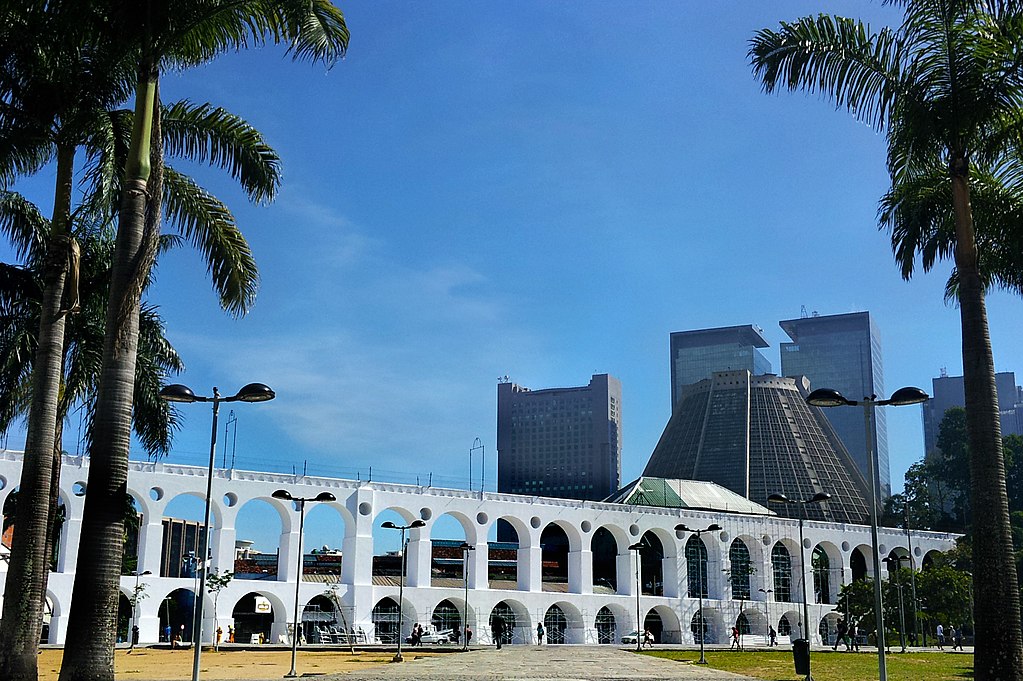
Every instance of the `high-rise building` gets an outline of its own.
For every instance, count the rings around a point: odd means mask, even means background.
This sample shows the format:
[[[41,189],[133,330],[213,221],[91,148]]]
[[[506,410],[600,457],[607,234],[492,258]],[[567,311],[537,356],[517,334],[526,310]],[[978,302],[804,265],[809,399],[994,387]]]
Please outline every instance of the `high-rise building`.
[[[833,497],[825,504],[805,505],[807,518],[854,523],[866,522],[870,499],[865,477],[861,476],[841,441],[821,409],[806,405],[809,382],[803,377],[753,376],[746,370],[714,373],[713,377],[685,389],[642,475],[646,477],[714,482],[758,504],[767,505],[770,494],[781,493],[794,500],[806,500],[823,491]],[[799,514],[801,509],[771,503],[771,508],[780,514]]]
[[[963,376],[948,376],[943,370],[941,376],[932,379],[931,398],[922,405],[925,443],[925,455],[930,458],[937,450],[937,440],[941,421],[949,408],[965,406]],[[1023,388],[1017,385],[1014,372],[1000,372],[995,375],[996,389],[1000,412],[1001,430],[1003,436],[1012,434],[1023,435]]]
[[[618,489],[621,475],[621,385],[618,379],[606,374],[593,375],[587,386],[532,390],[507,381],[498,384],[497,446],[498,450],[498,491],[503,492],[585,500],[602,500]]]
[[[786,376],[806,376],[813,388],[833,388],[852,401],[875,395],[885,398],[880,335],[868,311],[836,315],[804,317],[780,322],[781,327],[793,341],[781,344],[781,373]],[[826,410],[826,416],[834,427],[864,479],[869,480],[869,468],[863,410],[854,408],[836,408]],[[871,438],[883,497],[890,496],[890,481],[886,415],[884,409],[876,409]]]
[[[670,333],[670,361],[672,409],[677,405],[679,397],[685,387],[710,378],[714,372],[745,369],[754,375],[772,374],[771,363],[758,349],[770,346],[762,334],[762,329],[753,325],[734,326],[676,332]]]

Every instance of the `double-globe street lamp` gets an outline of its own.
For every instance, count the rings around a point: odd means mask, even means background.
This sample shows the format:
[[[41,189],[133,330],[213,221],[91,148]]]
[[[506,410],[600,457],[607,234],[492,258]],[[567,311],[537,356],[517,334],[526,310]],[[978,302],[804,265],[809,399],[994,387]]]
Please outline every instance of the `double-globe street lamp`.
[[[297,569],[293,619],[291,668],[284,678],[293,678],[298,676],[296,668],[298,642],[301,622],[300,617],[300,588],[304,565],[303,545],[304,523],[304,511],[306,502],[329,502],[336,501],[336,497],[332,493],[324,491],[313,497],[295,497],[286,490],[281,489],[273,492],[271,496],[274,498],[293,502],[296,506],[299,514],[299,525],[297,555]]]
[[[641,575],[641,552],[645,545],[640,541],[629,546],[628,550],[635,552],[636,568],[636,615],[637,619],[636,640],[637,651],[641,651],[643,642],[645,638],[645,630],[641,616],[641,603],[640,601],[642,588]]]
[[[399,530],[401,533],[401,565],[399,587],[398,622],[397,641],[397,651],[391,662],[403,662],[402,650],[403,602],[403,592],[406,564],[407,545],[405,536],[407,530],[425,527],[426,523],[424,520],[418,519],[407,525],[397,525],[390,521],[386,521],[381,524],[381,528]]]
[[[172,384],[165,387],[160,391],[160,397],[167,401],[179,403],[212,402],[213,410],[204,517],[201,538],[201,570],[193,624],[194,654],[193,658],[192,681],[199,681],[204,598],[208,573],[209,531],[213,476],[217,436],[219,407],[221,403],[238,401],[252,403],[269,401],[275,398],[275,392],[267,385],[260,383],[250,383],[242,388],[233,397],[222,397],[217,387],[213,387],[213,396],[209,397],[196,395],[189,387],[181,384]]]
[[[862,406],[864,413],[866,451],[870,481],[870,512],[876,631],[878,654],[879,681],[887,681],[887,675],[885,653],[885,632],[883,622],[881,580],[878,534],[879,473],[873,449],[872,426],[874,410],[877,406],[905,406],[923,403],[929,399],[927,393],[916,387],[911,386],[897,389],[888,400],[879,399],[874,395],[865,397],[861,400],[849,400],[838,391],[830,388],[820,388],[812,391],[805,400],[811,406],[826,408],[844,406]]]
[[[469,628],[468,620],[469,606],[468,601],[469,585],[468,581],[469,559],[470,552],[475,550],[475,547],[464,541],[459,547],[463,553],[463,577],[465,593],[464,600],[462,629],[461,635],[463,638],[463,651],[467,651],[469,642],[467,635]]]
[[[703,598],[704,586],[703,582],[704,566],[698,563],[697,568],[699,579],[698,593],[699,601],[698,607],[700,639],[700,658],[697,663],[706,665],[704,642],[707,627],[705,622],[703,608]],[[694,530],[683,524],[677,524],[674,528],[676,532],[692,532],[702,543],[701,534],[708,532],[715,532],[722,529],[717,523],[709,525],[706,529]]]
[[[773,593],[773,589],[758,588],[758,591],[764,594],[765,608],[765,616],[767,620],[769,627],[769,632],[771,625],[771,621],[769,609],[769,602],[770,598],[769,594]],[[770,645],[770,636],[768,636],[769,640]]]
[[[896,585],[899,601],[900,627],[900,641],[902,654],[906,652],[906,636],[905,617],[903,593],[903,584],[901,575],[899,575],[899,579]],[[892,564],[895,563],[895,570],[901,568],[902,561],[912,561],[909,556],[892,555],[883,559],[888,565],[889,575],[891,579],[893,570]]]
[[[807,591],[806,569],[808,565],[812,568],[812,551],[810,562],[806,560],[804,532],[804,518],[806,514],[805,509],[806,504],[824,502],[831,498],[831,494],[820,492],[806,500],[792,500],[783,494],[777,493],[769,495],[768,502],[800,505],[802,511],[798,520],[799,532],[800,560],[802,579],[803,622],[801,626],[801,633],[805,639],[806,651],[806,681],[812,681],[810,669],[810,646],[811,638]]]

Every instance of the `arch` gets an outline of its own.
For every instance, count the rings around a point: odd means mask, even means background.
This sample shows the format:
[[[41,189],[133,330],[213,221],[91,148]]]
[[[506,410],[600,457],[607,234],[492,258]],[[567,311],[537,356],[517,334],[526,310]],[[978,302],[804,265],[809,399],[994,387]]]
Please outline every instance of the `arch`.
[[[435,518],[427,528],[430,532],[431,550],[430,562],[431,586],[445,586],[451,588],[463,588],[468,577],[467,568],[471,570],[475,556],[476,540],[476,530],[470,526],[468,517],[459,512],[445,512]],[[462,547],[466,544],[474,550],[467,553]],[[481,581],[480,586],[486,586]]]
[[[654,643],[682,643],[681,625],[677,615],[672,609],[665,605],[657,605],[650,609],[644,618],[643,629],[649,629],[654,636]],[[651,627],[659,626],[659,632]]]
[[[748,546],[742,539],[737,537],[732,542],[729,548],[729,567],[728,578],[732,600],[751,600],[751,575],[754,568]]]
[[[604,526],[598,528],[593,534],[590,542],[593,588],[594,593],[618,593],[619,578],[618,573],[619,562],[618,557],[626,551],[629,544],[623,530],[614,526]]]
[[[701,639],[706,643],[715,643],[721,641],[725,628],[719,612],[706,607],[701,610],[697,610],[690,620],[690,632],[694,643],[700,643]],[[701,632],[701,623],[702,625],[702,635]]]
[[[195,602],[195,591],[190,588],[178,588],[166,593],[158,604],[159,640],[169,643],[175,640],[191,641],[192,637]]]
[[[66,521],[68,507],[64,493],[61,489],[58,495],[58,507],[56,515],[53,521],[55,530],[52,535],[52,545],[50,549],[50,563],[49,568],[51,572],[56,572],[63,563],[64,553],[64,548],[67,544],[67,537],[68,525]],[[3,538],[3,542],[9,547],[16,529],[17,502],[20,485],[10,488],[4,497],[0,512],[2,516],[2,526],[0,526],[0,534]]]
[[[375,641],[382,644],[396,644],[401,634],[399,630],[399,608],[398,603],[393,597],[385,597],[377,602],[371,612],[371,619]]]
[[[572,541],[562,522],[551,522],[544,527],[540,535],[541,557],[541,578],[544,591],[563,591],[562,585],[567,585],[569,581],[569,553],[571,549]]]
[[[665,546],[656,532],[648,530],[641,537],[639,542],[644,548],[639,551],[640,569],[640,580],[641,590],[644,595],[664,596],[664,574]],[[669,544],[673,549],[675,542],[671,540]]]
[[[435,605],[430,616],[430,622],[433,628],[438,632],[450,632],[455,635],[463,629],[462,621],[463,617],[462,610],[458,607],[449,599],[444,599]]]
[[[686,543],[685,550],[687,569],[687,576],[688,594],[690,598],[709,598],[708,579],[708,553],[706,545],[702,538],[692,533]]]
[[[497,526],[498,541],[488,547],[488,574],[490,589],[513,590],[522,588],[530,572],[529,558],[529,548],[532,542],[529,528],[524,521],[514,516],[502,516],[494,520],[493,526]]]
[[[117,627],[117,642],[126,642],[130,641],[129,634],[132,618],[132,609],[130,601],[124,591],[119,589],[118,598]]]
[[[774,600],[780,602],[790,602],[794,600],[792,594],[792,558],[789,548],[783,541],[777,541],[771,549],[771,559]]]
[[[855,547],[850,554],[850,564],[851,578],[853,582],[861,581],[867,578],[868,574],[868,564],[866,555],[861,549],[866,547]]]
[[[921,569],[926,570],[941,564],[941,557],[945,554],[941,551],[934,549],[925,553],[923,559],[920,561]]]
[[[743,635],[752,634],[762,635],[766,636],[768,633],[768,618],[765,612],[755,607],[750,607],[743,610],[737,619],[737,627],[739,618],[745,619],[746,627],[745,632],[740,625],[740,631]]]
[[[233,562],[237,579],[270,579],[285,580],[290,566],[294,571],[297,556],[287,550],[291,532],[292,516],[298,516],[291,508],[290,503],[262,496],[253,496],[234,508],[233,521],[236,539],[249,543],[242,558]],[[251,640],[245,636],[245,642]],[[300,550],[296,543],[295,550]]]
[[[332,641],[332,628],[336,630],[339,622],[337,608],[333,600],[323,594],[317,594],[303,605],[301,617],[301,640],[311,643],[320,643]]]
[[[818,621],[817,632],[823,645],[837,645],[838,622],[841,618],[840,614],[836,612],[829,612]]]
[[[531,622],[527,610],[522,603],[512,599],[505,599],[496,604],[492,609],[488,617],[488,628],[487,635],[492,636],[493,625],[495,617],[499,615],[505,619],[505,625],[502,643],[526,643],[532,640],[533,635]]]
[[[602,606],[598,611],[595,618],[594,626],[598,644],[614,644],[618,642],[617,627],[617,619],[611,609],[607,606]]]
[[[779,618],[777,629],[779,636],[785,636],[799,638],[800,636],[798,627],[801,617],[797,611],[792,610],[785,613]]]
[[[575,644],[585,643],[585,626],[582,614],[576,605],[566,601],[558,601],[550,606],[544,616],[544,625],[549,643],[554,644],[560,643]],[[547,623],[550,616],[550,622],[561,628],[555,633],[555,637],[551,639],[551,626]]]
[[[813,548],[811,556],[811,563],[813,574],[814,603],[825,604],[832,604],[835,599],[836,580],[832,573],[832,563],[830,554],[821,543]]]
[[[274,633],[283,629],[287,610],[283,602],[274,593],[261,591],[251,591],[235,601],[231,611],[236,642],[248,643],[254,640],[265,642],[275,642]]]
[[[457,538],[449,531],[445,532],[446,529],[442,519],[449,516],[462,529],[462,540],[474,546],[481,541],[480,533],[474,520],[464,513],[456,510],[448,510],[437,517],[426,529],[431,540],[444,539],[452,539]],[[443,537],[438,535],[439,532],[448,535]]]

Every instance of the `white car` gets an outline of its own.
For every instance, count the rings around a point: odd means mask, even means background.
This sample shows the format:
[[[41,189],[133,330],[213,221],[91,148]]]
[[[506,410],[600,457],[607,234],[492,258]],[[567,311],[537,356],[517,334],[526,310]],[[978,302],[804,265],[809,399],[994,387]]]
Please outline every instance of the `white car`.
[[[642,637],[643,633],[637,631],[633,631],[628,634],[622,636],[621,643],[625,645],[633,644],[631,645],[637,644],[637,639]],[[653,642],[652,636],[644,643],[648,644],[652,644]]]
[[[453,631],[451,630],[438,631],[430,629],[423,632],[420,640],[421,644],[425,644],[429,645],[434,644],[446,644],[452,641]],[[411,636],[405,638],[406,643],[411,643]]]

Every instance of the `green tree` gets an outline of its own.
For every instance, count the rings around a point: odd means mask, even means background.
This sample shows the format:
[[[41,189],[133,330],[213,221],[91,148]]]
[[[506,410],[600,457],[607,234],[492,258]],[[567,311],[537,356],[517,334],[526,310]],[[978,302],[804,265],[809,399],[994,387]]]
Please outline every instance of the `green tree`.
[[[1019,276],[1006,266],[1020,237],[1018,224],[1006,221],[1020,202],[985,202],[986,213],[971,209],[972,188],[1007,188],[1018,173],[1018,134],[1023,98],[1023,70],[1018,54],[1023,35],[1020,7],[1016,2],[983,3],[966,0],[902,0],[903,24],[896,30],[885,28],[875,32],[857,20],[823,15],[781,24],[778,30],[761,29],[752,40],[749,54],[754,72],[769,93],[778,88],[819,92],[886,135],[892,188],[881,203],[881,222],[891,230],[894,255],[907,279],[912,276],[918,254],[926,272],[940,259],[953,258],[955,269],[949,290],[958,300],[961,316],[965,397],[971,456],[970,467],[978,621],[975,669],[979,681],[1023,679],[1023,631],[1020,624],[1019,591],[1014,567],[994,371],[985,300],[986,287],[995,284],[1019,291]]]
[[[938,624],[961,626],[972,621],[970,609],[970,592],[972,588],[971,575],[948,565],[940,565],[924,570],[917,575],[916,581],[918,598],[928,627],[932,629]]]
[[[213,595],[214,600],[213,617],[214,623],[213,625],[215,633],[219,628],[218,621],[218,602],[220,593],[230,582],[234,576],[234,572],[226,572],[212,571],[207,575],[206,582],[207,592]],[[215,635],[214,640],[215,650],[219,650],[219,639]]]
[[[332,63],[343,55],[349,41],[342,13],[327,0],[205,0],[177,0],[165,3],[145,2],[114,2],[115,11],[95,39],[130,45],[137,56],[137,80],[133,126],[123,176],[116,245],[105,328],[101,375],[95,409],[95,433],[90,451],[89,492],[85,502],[81,542],[90,549],[80,552],[68,628],[81,633],[66,644],[59,681],[112,680],[119,560],[123,533],[116,509],[117,495],[126,485],[141,289],[150,272],[159,233],[159,205],[149,206],[148,195],[160,196],[162,183],[158,89],[159,71],[169,65],[190,66],[210,60],[223,51],[266,42],[287,43],[293,57]],[[254,198],[269,198],[257,193]]]

